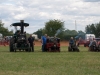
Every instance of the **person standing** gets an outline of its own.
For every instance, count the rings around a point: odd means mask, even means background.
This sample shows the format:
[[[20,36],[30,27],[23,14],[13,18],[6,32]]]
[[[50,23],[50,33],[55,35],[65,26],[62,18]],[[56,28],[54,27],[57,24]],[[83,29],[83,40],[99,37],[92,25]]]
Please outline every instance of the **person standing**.
[[[43,37],[42,35],[41,41],[42,39],[42,52],[45,52],[46,50],[45,46],[46,47],[47,38],[47,34],[46,33]]]
[[[34,52],[34,46],[35,42],[34,44],[34,39],[31,34],[29,38],[28,37],[29,44],[30,42],[31,51]]]

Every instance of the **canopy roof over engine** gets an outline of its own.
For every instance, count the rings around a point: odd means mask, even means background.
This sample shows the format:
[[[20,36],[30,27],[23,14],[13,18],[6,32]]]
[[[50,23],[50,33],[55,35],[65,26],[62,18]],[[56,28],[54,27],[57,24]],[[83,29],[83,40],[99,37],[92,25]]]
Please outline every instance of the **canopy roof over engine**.
[[[20,22],[11,24],[11,26],[16,26],[14,27],[19,26],[20,26],[21,30],[21,33],[25,32],[24,31],[24,27],[26,27],[30,25],[28,23],[24,23],[24,20],[20,20]]]
[[[12,26],[21,26],[21,23],[13,23]],[[23,27],[24,26],[26,27],[30,25],[27,23],[23,23]]]

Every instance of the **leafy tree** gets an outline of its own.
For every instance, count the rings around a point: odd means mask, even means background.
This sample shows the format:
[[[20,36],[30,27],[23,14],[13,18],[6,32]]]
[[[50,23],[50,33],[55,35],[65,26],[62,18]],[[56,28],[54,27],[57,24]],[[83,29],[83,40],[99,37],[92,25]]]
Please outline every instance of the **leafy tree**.
[[[2,23],[1,19],[0,21],[0,33],[2,33],[4,37],[5,36],[9,36],[13,34],[13,33],[12,29],[11,31],[7,30],[9,29],[4,27],[4,23]]]
[[[90,34],[91,33],[90,30],[90,25],[87,25],[85,28],[85,30],[86,34]]]
[[[87,33],[95,34],[97,38],[98,37],[100,36],[100,22],[99,23],[88,25],[85,27],[86,34]]]
[[[0,28],[4,26],[4,22],[3,24],[1,20],[0,21]]]
[[[73,30],[66,30],[67,35],[75,35],[73,36],[77,35],[77,31]]]
[[[44,33],[48,34],[50,36],[56,36],[61,33],[64,29],[64,22],[60,21],[62,20],[57,20],[53,19],[55,20],[49,20],[49,21],[45,23]]]
[[[78,33],[76,33],[78,32],[74,30],[70,30],[68,29],[64,31],[64,35],[63,39],[65,40],[69,40],[71,38],[69,37],[73,37],[77,36]]]

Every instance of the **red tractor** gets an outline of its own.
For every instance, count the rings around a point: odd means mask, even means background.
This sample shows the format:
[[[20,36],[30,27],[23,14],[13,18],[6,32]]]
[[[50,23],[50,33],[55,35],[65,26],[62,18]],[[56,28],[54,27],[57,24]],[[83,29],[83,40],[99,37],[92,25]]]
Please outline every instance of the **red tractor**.
[[[60,52],[60,38],[50,37],[47,39],[46,47],[46,51],[49,52]]]

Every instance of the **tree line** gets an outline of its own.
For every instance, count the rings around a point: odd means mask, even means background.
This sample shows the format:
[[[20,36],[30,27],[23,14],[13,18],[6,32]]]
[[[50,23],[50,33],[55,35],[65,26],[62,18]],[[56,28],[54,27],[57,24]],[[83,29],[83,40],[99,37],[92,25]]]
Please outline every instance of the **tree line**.
[[[85,32],[88,34],[95,34],[96,37],[100,37],[100,21],[99,23],[91,24],[86,26],[85,28]]]
[[[39,39],[42,37],[40,36],[42,36],[46,33],[47,34],[51,37],[55,36],[61,38],[61,40],[69,40],[71,36],[72,37],[73,37],[77,39],[80,37],[82,37],[84,39],[85,38],[85,34],[94,34],[97,36],[95,37],[100,37],[100,30],[99,32],[100,28],[100,21],[99,23],[91,24],[87,25],[85,28],[85,32],[81,31],[82,30],[78,31],[74,30],[65,29],[64,25],[64,21],[58,20],[54,20],[56,19],[52,20],[49,20],[49,21],[45,23],[45,27],[37,30],[36,32],[33,32],[33,34],[37,34]],[[0,33],[1,33],[5,36],[10,36],[14,34],[12,29],[10,32],[7,27],[6,29],[4,26],[4,22],[3,24],[1,20],[0,21]],[[26,34],[29,35],[29,33]]]
[[[80,37],[83,37],[81,38],[85,39],[85,34],[93,34],[97,37],[100,37],[100,30],[99,32],[100,28],[100,22],[95,24],[90,24],[85,27],[85,32],[81,31],[82,30],[78,31],[74,30],[65,29],[64,25],[64,21],[58,20],[49,20],[49,21],[45,23],[45,27],[37,30],[37,31],[33,33],[36,34],[37,34],[40,39],[42,35],[43,36],[45,33],[49,35],[50,36],[56,36],[60,38],[62,39],[60,40],[69,40],[71,36],[72,37],[73,37],[77,39]]]
[[[55,36],[61,38],[61,40],[69,40],[71,36],[72,37],[73,37],[77,39],[80,37],[83,37],[84,38],[85,33],[86,32],[73,30],[65,29],[64,25],[64,21],[58,20],[49,20],[49,21],[45,23],[45,27],[37,30],[37,31],[33,33],[36,34],[37,34],[40,39],[42,35],[43,36],[45,33],[49,35],[50,37]]]

